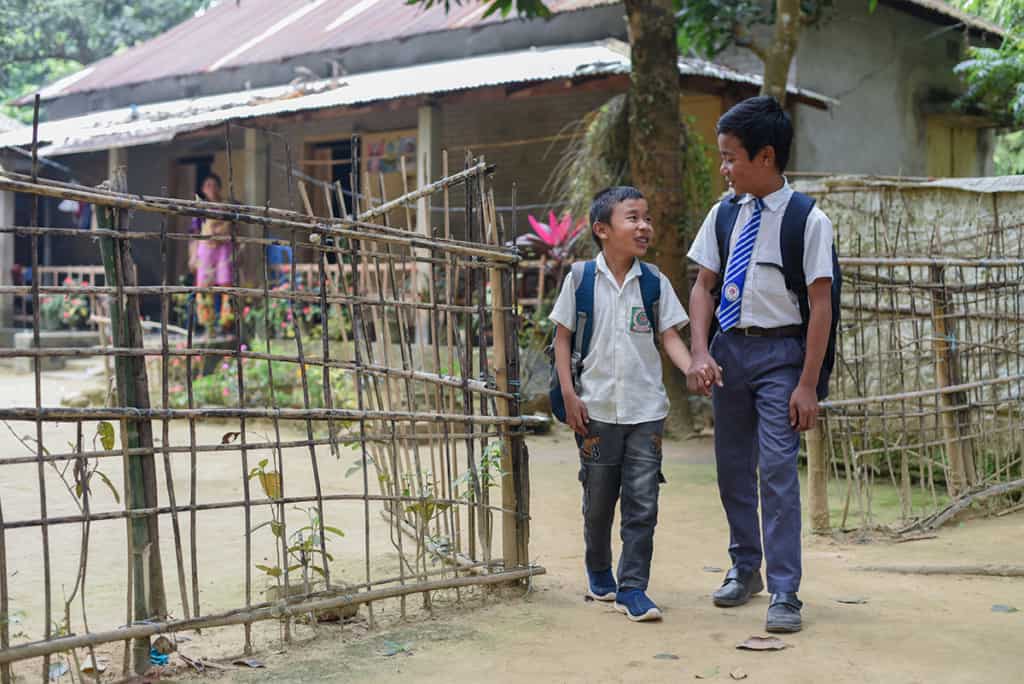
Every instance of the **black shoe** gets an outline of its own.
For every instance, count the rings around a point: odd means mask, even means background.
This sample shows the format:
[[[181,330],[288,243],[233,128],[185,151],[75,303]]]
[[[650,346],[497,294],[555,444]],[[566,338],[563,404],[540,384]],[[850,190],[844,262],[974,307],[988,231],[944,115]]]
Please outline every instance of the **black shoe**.
[[[771,602],[767,614],[766,631],[776,633],[789,633],[798,632],[802,629],[801,610],[803,604],[798,598],[796,593],[776,593],[771,596]]]
[[[723,607],[733,607],[745,604],[751,596],[763,590],[764,586],[759,571],[745,572],[734,566],[728,571],[721,587],[712,594],[713,601],[716,606]]]

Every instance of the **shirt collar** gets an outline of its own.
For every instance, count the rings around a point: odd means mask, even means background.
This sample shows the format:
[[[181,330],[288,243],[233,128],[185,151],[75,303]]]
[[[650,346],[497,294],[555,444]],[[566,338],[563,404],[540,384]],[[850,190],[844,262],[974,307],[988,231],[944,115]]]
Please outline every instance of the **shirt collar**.
[[[786,205],[793,192],[785,176],[783,176],[784,184],[780,189],[762,198],[765,208],[773,212],[777,211]],[[754,200],[754,196],[748,193],[737,201],[741,204],[745,204]]]
[[[615,278],[606,262],[603,251],[596,257],[596,266],[598,271],[603,273],[615,283]],[[638,259],[634,258],[633,264],[627,274],[623,282],[623,286],[632,279],[640,277],[640,264]]]

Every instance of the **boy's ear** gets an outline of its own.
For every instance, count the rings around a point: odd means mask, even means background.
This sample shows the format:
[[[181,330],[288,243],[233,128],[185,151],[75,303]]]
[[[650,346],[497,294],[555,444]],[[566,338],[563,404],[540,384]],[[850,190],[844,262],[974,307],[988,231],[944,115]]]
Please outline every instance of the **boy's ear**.
[[[606,239],[608,236],[608,232],[610,228],[609,224],[600,221],[596,221],[592,226],[592,232],[600,239]]]
[[[774,167],[775,165],[776,156],[774,146],[769,144],[760,149],[756,156],[756,162],[761,165],[770,167]]]

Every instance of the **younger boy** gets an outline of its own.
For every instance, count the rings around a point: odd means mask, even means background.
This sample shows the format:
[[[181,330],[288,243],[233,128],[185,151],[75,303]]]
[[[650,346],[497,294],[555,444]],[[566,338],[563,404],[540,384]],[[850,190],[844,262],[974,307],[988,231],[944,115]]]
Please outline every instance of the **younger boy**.
[[[801,629],[801,602],[797,595],[801,578],[801,513],[797,464],[799,433],[815,426],[818,409],[817,389],[832,322],[833,235],[830,219],[805,196],[794,194],[783,175],[790,153],[793,131],[789,117],[772,97],[755,97],[735,105],[718,121],[718,143],[722,161],[720,169],[735,194],[712,208],[688,255],[701,267],[691,295],[693,370],[715,372],[717,384],[711,390],[715,424],[715,450],[720,494],[729,525],[732,566],[712,600],[718,607],[740,606],[763,589],[760,571],[762,556],[766,557],[768,590],[771,595],[766,624],[769,632],[794,632]],[[783,225],[794,227],[786,235],[802,236],[802,264],[789,242],[782,248]],[[786,261],[802,268],[803,279],[786,278]],[[709,348],[708,337],[714,314],[719,328]],[[717,307],[711,291],[720,286],[721,298]],[[761,522],[758,518],[758,481],[760,485]],[[727,248],[727,259],[722,256],[719,241]],[[762,553],[761,520],[765,531]],[[721,211],[730,221],[718,221]]]
[[[677,331],[689,321],[668,279],[652,266],[639,262],[650,246],[653,231],[646,201],[637,188],[621,186],[604,189],[594,197],[590,212],[592,236],[601,251],[597,259],[567,276],[549,319],[556,323],[555,362],[566,410],[566,421],[575,432],[580,451],[586,569],[588,578],[587,595],[600,601],[615,601],[616,608],[634,621],[659,620],[662,614],[647,594],[661,475],[661,438],[669,404],[662,381],[662,366],[655,335],[676,367],[687,370],[691,358]],[[593,310],[592,333],[579,376],[579,395],[574,387],[571,366],[574,334],[583,335],[577,328],[577,288],[592,287]],[[616,579],[612,572],[611,535],[616,503],[620,496],[622,550]],[[648,320],[640,279],[660,289],[653,321]],[[591,283],[579,282],[590,276]]]

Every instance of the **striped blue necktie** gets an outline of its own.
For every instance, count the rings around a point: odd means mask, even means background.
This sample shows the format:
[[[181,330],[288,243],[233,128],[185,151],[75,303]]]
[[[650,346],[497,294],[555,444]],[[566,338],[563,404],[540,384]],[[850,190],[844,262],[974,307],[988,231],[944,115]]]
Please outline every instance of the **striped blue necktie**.
[[[753,214],[744,226],[731,253],[723,281],[721,302],[717,315],[720,328],[723,332],[732,328],[739,322],[744,285],[761,221],[763,203],[760,198],[755,198]]]

